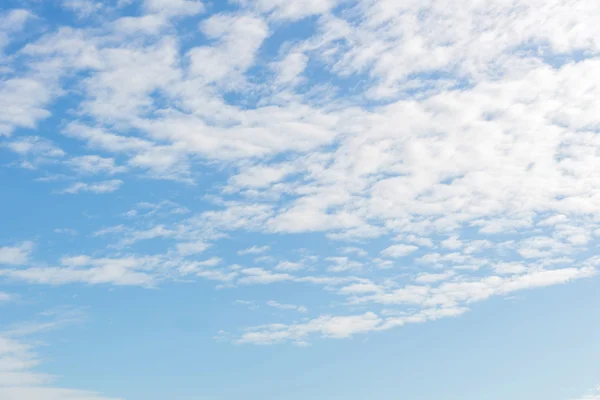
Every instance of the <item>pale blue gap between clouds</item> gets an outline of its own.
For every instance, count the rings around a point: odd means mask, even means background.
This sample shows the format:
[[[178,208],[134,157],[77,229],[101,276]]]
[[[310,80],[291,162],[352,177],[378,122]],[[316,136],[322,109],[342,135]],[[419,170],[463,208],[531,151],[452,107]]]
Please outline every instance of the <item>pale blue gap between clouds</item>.
[[[527,290],[565,284],[590,285],[597,281],[600,190],[599,91],[600,5],[587,1],[461,1],[454,8],[440,2],[272,0],[202,3],[189,0],[112,1],[71,0],[42,2],[4,2],[0,19],[0,139],[3,185],[0,236],[1,291],[0,396],[9,399],[105,399],[87,390],[60,389],[41,354],[41,336],[57,351],[52,358],[63,380],[117,395],[137,392],[123,383],[98,383],[72,366],[82,359],[72,349],[118,331],[123,344],[110,343],[105,349],[125,347],[136,334],[188,343],[176,334],[190,330],[198,340],[226,350],[211,350],[211,358],[272,354],[282,359],[290,350],[247,349],[247,344],[285,344],[322,346],[323,339],[385,340],[403,327],[457,316],[459,325],[481,301],[507,312],[496,299],[518,299]],[[163,322],[147,326],[157,337],[139,328],[153,318]],[[562,390],[570,397],[586,391],[582,387]],[[156,308],[155,315],[144,309],[142,297]],[[108,366],[107,355],[88,350],[104,362]],[[177,398],[197,398],[182,389]]]

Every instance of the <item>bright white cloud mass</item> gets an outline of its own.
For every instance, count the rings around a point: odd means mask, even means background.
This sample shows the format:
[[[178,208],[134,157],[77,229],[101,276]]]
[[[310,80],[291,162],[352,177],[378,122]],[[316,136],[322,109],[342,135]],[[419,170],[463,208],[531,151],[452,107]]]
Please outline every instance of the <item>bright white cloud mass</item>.
[[[380,332],[418,323],[463,316],[481,302],[595,277],[599,267],[600,198],[600,2],[589,0],[461,0],[453,3],[429,0],[246,0],[203,2],[194,0],[62,1],[11,1],[0,6],[0,155],[8,189],[2,218],[12,222],[0,231],[0,314],[43,287],[77,287],[100,296],[118,288],[160,293],[164,287],[198,285],[247,300],[214,306],[249,313],[240,319],[226,318],[212,336],[230,346],[284,344],[307,346],[323,340],[376,337]],[[0,320],[0,397],[4,400],[106,400],[111,398],[83,390],[57,388],[51,375],[39,373],[38,343]],[[45,203],[32,209],[36,197]]]

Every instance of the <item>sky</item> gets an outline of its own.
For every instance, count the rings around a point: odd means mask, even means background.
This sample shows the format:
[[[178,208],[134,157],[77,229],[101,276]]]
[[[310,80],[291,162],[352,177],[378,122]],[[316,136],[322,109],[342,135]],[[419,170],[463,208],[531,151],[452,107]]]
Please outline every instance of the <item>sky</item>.
[[[0,399],[5,400],[365,400],[600,400],[600,100],[600,2],[589,0],[250,0],[3,0],[0,4]]]

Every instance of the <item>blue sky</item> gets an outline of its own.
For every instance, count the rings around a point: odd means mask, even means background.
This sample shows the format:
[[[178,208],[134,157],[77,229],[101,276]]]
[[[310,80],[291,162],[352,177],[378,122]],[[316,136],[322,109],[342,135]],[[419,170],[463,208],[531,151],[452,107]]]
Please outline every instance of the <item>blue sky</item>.
[[[461,0],[452,4],[427,0],[241,0],[204,2],[192,0],[4,0],[0,6],[0,393],[2,400],[152,400],[313,399],[600,400],[600,301],[598,281],[600,216],[600,3],[581,0]]]

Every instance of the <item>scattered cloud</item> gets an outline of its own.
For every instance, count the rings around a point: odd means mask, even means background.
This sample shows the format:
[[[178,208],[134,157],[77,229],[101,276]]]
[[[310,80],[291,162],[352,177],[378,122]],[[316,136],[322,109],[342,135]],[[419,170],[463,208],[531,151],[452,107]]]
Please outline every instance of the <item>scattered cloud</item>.
[[[111,158],[108,158],[95,155],[87,155],[85,156],[74,157],[67,162],[67,163],[75,172],[83,174],[91,174],[91,175],[104,173],[110,175],[118,173],[125,172],[128,168],[115,165],[115,160]]]
[[[75,229],[69,228],[57,228],[53,230],[54,233],[61,234],[69,235],[74,236],[78,234],[78,233]]]
[[[233,304],[245,306],[249,309],[251,310],[255,310],[259,308],[259,306],[252,301],[242,300],[236,300]]]
[[[292,280],[294,278],[290,275],[285,273],[274,273],[264,269],[255,267],[253,268],[245,268],[240,271],[244,276],[238,280],[239,283],[247,285],[250,284],[267,284],[284,281]]]
[[[26,241],[16,246],[8,246],[0,247],[0,265],[25,265],[29,260],[30,255],[33,250],[34,243],[30,241]]]
[[[16,296],[10,293],[0,291],[0,304],[12,301],[16,298]]]
[[[344,247],[340,249],[340,250],[342,254],[354,254],[360,257],[367,257],[368,253],[363,249],[356,247]]]
[[[447,272],[435,274],[436,273],[421,273],[415,277],[415,282],[419,283],[423,283],[425,284],[438,282],[442,281],[446,281],[446,280],[454,275],[454,271],[447,271]]]
[[[36,351],[35,341],[30,337],[52,330],[56,330],[75,323],[81,323],[83,315],[80,310],[71,308],[62,308],[41,313],[39,318],[33,321],[25,321],[9,327],[5,330],[0,331],[0,398],[6,400],[124,400],[106,397],[94,392],[74,389],[61,388],[54,385],[56,377],[38,371],[40,366],[46,361]]]
[[[270,246],[254,246],[238,251],[239,256],[240,255],[249,255],[247,254],[253,255],[262,254],[270,250]]]
[[[363,263],[353,260],[352,260],[347,257],[327,257],[326,260],[332,263],[327,269],[331,272],[342,272],[352,270],[359,270],[363,268]]]
[[[600,399],[600,386],[598,386],[598,387],[590,391],[582,397],[577,399],[572,399],[575,400],[596,400]]]
[[[298,344],[304,344],[309,335],[318,334],[326,337],[339,338],[347,338],[360,333],[365,333],[376,329],[381,324],[382,320],[374,313],[368,312],[364,314],[356,316],[338,316],[336,317],[327,315],[319,317],[303,324],[286,325],[276,324],[260,327],[256,330],[251,330],[243,334],[239,341],[241,343],[269,344],[288,341],[292,341]]]
[[[441,242],[442,247],[452,250],[455,250],[460,249],[463,245],[463,243],[459,240],[458,236],[454,235],[456,236],[452,236],[445,240]]]
[[[164,281],[207,279],[218,287],[244,291],[251,285],[314,285],[321,289],[323,305],[340,304],[341,313],[247,330],[240,342],[305,344],[315,337],[341,338],[464,313],[472,303],[526,289],[560,284],[595,275],[598,261],[588,256],[599,244],[600,145],[596,135],[600,124],[600,19],[595,2],[525,1],[464,2],[454,8],[441,1],[401,2],[394,0],[279,0],[235,1],[227,11],[211,14],[208,3],[190,0],[99,1],[63,0],[61,6],[74,12],[53,24],[25,9],[0,13],[0,147],[38,179],[24,184],[53,185],[50,192],[101,194],[124,205],[117,215],[102,215],[102,224],[71,238],[52,236],[55,241],[88,238],[86,253],[32,261],[33,242],[0,246],[0,278],[38,284],[87,284],[155,286]],[[286,32],[285,26],[309,17],[311,22],[301,34]],[[350,316],[350,307],[387,307],[388,315],[374,311]],[[34,35],[20,35],[34,17],[45,28]],[[144,190],[116,192],[127,182]],[[72,394],[43,392],[48,399]],[[103,21],[86,27],[82,20]],[[298,256],[298,243],[309,251]],[[53,232],[73,234],[67,227]],[[281,32],[292,35],[279,41]]]
[[[57,285],[73,283],[126,285],[153,286],[155,281],[153,270],[158,269],[161,264],[161,259],[154,257],[145,257],[101,258],[97,259],[86,256],[70,256],[62,259],[59,267],[49,266],[34,266],[26,268],[10,269],[0,269],[0,277],[20,280],[34,284],[40,284]]]
[[[62,191],[62,193],[73,194],[81,193],[82,192],[86,192],[98,194],[109,193],[113,192],[119,189],[124,182],[120,180],[109,180],[107,181],[102,181],[93,183],[77,182]]]
[[[293,310],[302,313],[307,313],[308,309],[304,306],[300,306],[292,304],[283,304],[273,300],[269,300],[266,304],[270,307],[276,308],[282,310]]]
[[[303,263],[297,262],[285,261],[283,261],[278,263],[275,267],[276,270],[281,271],[298,271],[304,268],[305,267]]]
[[[380,254],[388,257],[397,258],[404,257],[418,250],[418,246],[401,244],[397,244],[399,245],[394,245],[390,246],[383,250]]]

